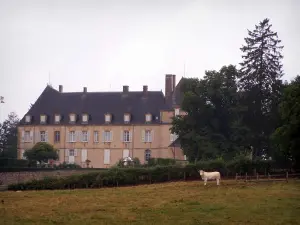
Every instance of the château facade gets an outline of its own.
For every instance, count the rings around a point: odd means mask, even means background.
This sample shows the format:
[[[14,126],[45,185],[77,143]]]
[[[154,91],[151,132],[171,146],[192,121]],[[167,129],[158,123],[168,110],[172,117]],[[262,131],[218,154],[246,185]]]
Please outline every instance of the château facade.
[[[175,75],[167,74],[165,78],[165,95],[160,91],[148,91],[148,86],[143,86],[142,91],[129,91],[129,86],[123,86],[122,92],[88,92],[85,86],[82,92],[63,92],[63,86],[59,84],[59,90],[56,90],[50,86],[46,87],[37,100],[21,120],[18,129],[18,158],[24,158],[23,154],[26,150],[31,148],[38,142],[47,142],[53,145],[59,152],[59,162],[75,163],[86,168],[86,159],[90,160],[89,165],[95,168],[106,168],[114,165],[121,159],[129,156],[133,158],[137,157],[143,164],[150,158],[172,158],[182,160],[186,159],[179,145],[174,144],[177,137],[170,133],[171,121],[173,116],[181,114],[179,106],[179,84],[175,86]]]

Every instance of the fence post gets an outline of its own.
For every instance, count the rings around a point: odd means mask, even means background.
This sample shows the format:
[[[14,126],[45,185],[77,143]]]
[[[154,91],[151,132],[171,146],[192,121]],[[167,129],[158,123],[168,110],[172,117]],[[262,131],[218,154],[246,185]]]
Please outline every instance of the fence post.
[[[238,178],[238,173],[236,173],[235,179],[237,182]]]
[[[247,183],[247,177],[248,179],[247,173],[246,171],[246,176],[245,177]]]
[[[186,180],[186,172],[184,170],[184,180]]]
[[[256,173],[257,180],[259,180],[259,175],[260,174]]]
[[[288,170],[286,173],[286,182],[288,182]]]

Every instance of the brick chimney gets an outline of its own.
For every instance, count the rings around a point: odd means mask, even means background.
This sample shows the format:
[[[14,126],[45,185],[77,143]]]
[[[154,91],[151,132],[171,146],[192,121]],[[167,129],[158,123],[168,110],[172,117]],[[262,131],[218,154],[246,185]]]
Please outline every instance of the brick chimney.
[[[63,85],[59,85],[59,92],[62,93],[63,91]]]
[[[84,93],[88,92],[87,91],[87,87],[84,87],[83,90]]]
[[[148,91],[148,87],[149,86],[145,85],[143,87],[143,93],[147,93]]]
[[[165,96],[167,99],[171,97],[176,85],[176,75],[170,74],[166,74],[165,77]]]

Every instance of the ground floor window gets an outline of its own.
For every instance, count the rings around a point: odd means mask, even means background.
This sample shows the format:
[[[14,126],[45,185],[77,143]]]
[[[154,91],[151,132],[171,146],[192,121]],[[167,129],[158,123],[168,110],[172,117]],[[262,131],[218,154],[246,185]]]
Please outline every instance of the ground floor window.
[[[147,149],[145,151],[145,161],[149,161],[151,157],[151,150]]]

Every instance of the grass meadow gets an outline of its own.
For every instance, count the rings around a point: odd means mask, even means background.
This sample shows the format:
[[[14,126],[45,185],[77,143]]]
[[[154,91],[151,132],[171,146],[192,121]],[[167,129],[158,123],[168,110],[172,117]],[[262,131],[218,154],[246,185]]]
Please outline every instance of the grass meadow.
[[[229,225],[233,224],[278,225],[295,225],[300,224],[300,181],[250,183],[231,181],[223,181],[219,187],[213,182],[209,182],[207,186],[203,186],[203,181],[193,181],[191,182],[176,182],[129,187],[94,189],[45,191],[7,192],[0,192],[0,200],[4,200],[0,205],[0,221],[1,225],[53,224],[62,225],[66,224],[79,225],[99,225],[104,224],[111,225],[120,224],[124,225],[129,224],[187,225],[216,224]]]

